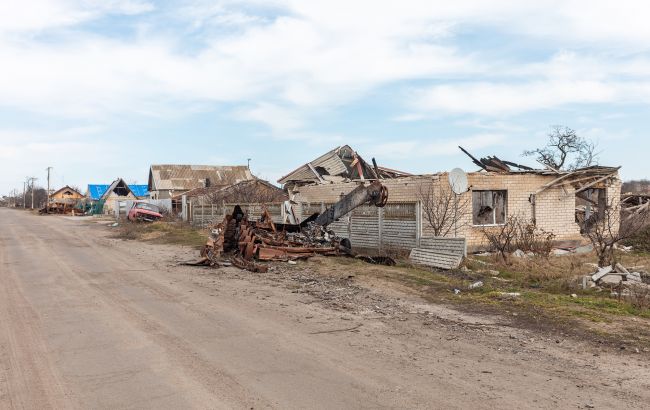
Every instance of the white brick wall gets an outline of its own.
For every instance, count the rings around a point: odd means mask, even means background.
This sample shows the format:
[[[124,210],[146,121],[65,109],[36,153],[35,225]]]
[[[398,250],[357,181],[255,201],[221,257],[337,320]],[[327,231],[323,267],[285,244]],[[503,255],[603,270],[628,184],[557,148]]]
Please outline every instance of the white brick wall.
[[[505,174],[478,172],[468,174],[468,179],[471,190],[508,190],[507,211],[508,216],[517,216],[527,219],[532,219],[533,207],[529,200],[531,195],[544,185],[552,181],[556,177],[522,173]],[[537,195],[536,220],[539,227],[556,235],[556,239],[561,241],[582,239],[579,226],[575,221],[575,190],[571,185],[548,189]],[[419,200],[419,192],[427,190],[430,184],[447,184],[447,174],[417,176],[381,181],[387,186],[389,194],[389,202],[407,202]],[[305,186],[297,188],[296,200],[303,202],[335,202],[356,187],[357,183],[339,183],[335,184]],[[458,235],[466,237],[470,248],[484,245],[483,228],[472,226],[471,203],[471,191],[465,194],[470,204]],[[621,181],[617,178],[606,186],[608,198],[620,198]],[[421,236],[432,235],[425,223],[420,229]]]

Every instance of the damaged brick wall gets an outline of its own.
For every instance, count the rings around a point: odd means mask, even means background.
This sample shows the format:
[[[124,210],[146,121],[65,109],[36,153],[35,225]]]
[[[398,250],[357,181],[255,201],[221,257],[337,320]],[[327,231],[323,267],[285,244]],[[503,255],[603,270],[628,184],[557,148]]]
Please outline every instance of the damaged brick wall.
[[[468,174],[468,179],[471,190],[507,190],[507,215],[529,219],[533,218],[533,209],[530,198],[539,188],[553,180],[555,176],[526,173],[493,173],[477,172]],[[540,228],[555,234],[558,241],[574,241],[581,240],[580,228],[575,221],[575,189],[570,184],[563,187],[550,188],[537,195],[535,212],[537,224]],[[406,202],[418,202],[420,192],[433,185],[448,184],[448,174],[438,174],[382,180],[382,183],[389,189],[389,203]],[[312,203],[333,203],[356,187],[356,183],[337,183],[297,187],[294,199],[299,202]],[[464,194],[468,199],[470,204],[463,220],[459,222],[458,236],[466,237],[469,250],[478,249],[486,244],[482,231],[484,227],[473,225],[471,200],[471,192]],[[620,179],[616,178],[606,186],[608,198],[616,198],[620,197],[621,183]],[[433,235],[419,214],[416,228],[418,237]]]

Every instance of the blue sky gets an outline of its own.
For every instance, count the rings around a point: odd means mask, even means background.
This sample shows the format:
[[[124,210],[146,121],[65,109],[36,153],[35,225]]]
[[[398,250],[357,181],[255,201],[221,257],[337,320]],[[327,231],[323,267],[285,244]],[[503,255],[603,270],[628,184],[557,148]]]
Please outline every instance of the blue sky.
[[[646,23],[650,5],[640,1],[617,1],[615,9],[606,1],[365,1],[254,0],[248,1],[34,0],[0,3],[0,194],[21,188],[26,176],[34,176],[44,185],[47,166],[54,166],[52,185],[71,184],[84,188],[89,183],[109,183],[117,177],[145,184],[151,163],[245,164],[249,157],[254,174],[274,181],[297,166],[340,144],[351,144],[364,158],[376,157],[381,165],[416,173],[430,173],[460,167],[473,171],[472,163],[455,147],[462,144],[477,156],[493,155],[535,166],[521,151],[542,145],[552,125],[566,125],[598,143],[603,165],[621,165],[624,179],[649,177],[648,103],[650,99],[650,25]]]

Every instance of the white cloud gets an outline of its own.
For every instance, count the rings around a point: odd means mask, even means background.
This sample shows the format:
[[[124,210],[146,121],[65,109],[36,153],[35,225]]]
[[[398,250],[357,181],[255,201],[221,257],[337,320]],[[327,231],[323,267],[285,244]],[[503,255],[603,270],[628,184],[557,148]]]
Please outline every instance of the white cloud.
[[[52,28],[70,26],[97,18],[105,14],[116,14],[133,15],[151,11],[155,8],[151,2],[132,0],[46,0],[12,1],[0,1],[0,33],[8,32],[40,31]]]
[[[622,0],[613,7],[606,1],[551,0],[547,2],[460,0],[347,1],[293,0],[199,1],[157,2],[141,0],[33,0],[29,2],[10,1],[0,2],[0,108],[47,117],[108,123],[124,116],[151,116],[162,121],[228,103],[225,109],[241,120],[266,124],[273,138],[293,139],[324,136],[315,119],[342,112],[360,98],[384,98],[377,104],[395,109],[386,115],[406,127],[419,126],[410,122],[452,114],[470,114],[479,119],[475,127],[495,134],[484,134],[460,140],[472,150],[501,143],[507,129],[497,125],[501,116],[586,104],[646,103],[650,101],[650,60],[644,54],[650,41],[649,4]],[[378,145],[382,155],[398,157],[447,155],[457,152],[458,141],[449,138],[431,144],[415,138]],[[131,16],[113,27],[97,27],[86,23],[117,14]],[[483,47],[480,39],[495,34],[505,43]],[[26,149],[2,142],[5,156]],[[15,133],[13,138],[34,139],[36,135]],[[94,130],[80,128],[72,134],[89,135]],[[396,87],[389,92],[372,94],[383,87]],[[331,131],[337,141],[350,136]]]
[[[267,103],[261,103],[252,108],[240,110],[236,115],[240,119],[260,122],[267,125],[273,132],[275,136],[282,138],[282,135],[289,135],[303,126],[302,120],[296,116],[296,114],[290,110],[279,106]]]
[[[517,64],[474,51],[463,52],[453,43],[454,35],[468,26],[554,40],[559,32],[567,44],[601,40],[604,35],[612,35],[610,24],[622,24],[624,14],[631,16],[621,38],[628,47],[646,45],[649,29],[636,18],[618,8],[611,20],[602,2],[554,2],[543,5],[510,1],[485,2],[460,0],[455,2],[406,1],[401,3],[369,1],[345,2],[337,0],[331,2],[286,0],[273,2],[247,1],[197,2],[176,7],[178,18],[196,29],[209,25],[220,27],[239,26],[236,32],[205,31],[201,47],[192,53],[180,53],[184,40],[173,40],[168,31],[183,34],[183,27],[165,27],[166,14],[159,15],[160,23],[151,23],[146,37],[125,40],[81,32],[54,42],[41,42],[29,38],[0,38],[0,93],[4,107],[79,118],[104,117],[125,112],[164,117],[194,111],[203,104],[229,102],[260,105],[241,117],[266,122],[272,129],[297,128],[313,110],[341,106],[367,94],[372,89],[395,82],[411,80],[455,80],[416,93],[415,111],[395,118],[398,122],[423,118],[423,111],[466,112],[484,115],[499,115],[549,108],[570,104],[607,102],[629,98],[629,87],[609,84],[613,75],[647,78],[650,61],[640,58],[619,60],[597,52],[587,56],[564,50],[547,61]],[[138,14],[154,10],[151,2],[131,0],[98,1],[38,0],[38,7],[28,7],[19,2],[0,6],[0,28],[20,30],[46,30],[54,27],[75,25],[107,14]],[[276,120],[267,116],[270,105],[283,106],[284,111]],[[530,22],[534,19],[554,22],[553,31]],[[646,98],[638,90],[633,97]]]
[[[459,145],[469,150],[478,150],[503,144],[506,135],[486,133],[462,137],[436,139],[431,142],[427,142],[412,140],[392,142],[380,144],[368,148],[372,153],[383,160],[392,160],[412,158],[421,158],[438,157],[460,154]]]
[[[472,83],[457,85],[447,85],[435,86],[423,92],[419,93],[414,104],[417,108],[432,112],[469,113],[485,115],[493,115],[514,114],[536,110],[554,108],[569,104],[584,103],[599,103],[610,102],[620,96],[623,87],[602,82],[588,81],[537,81],[528,83],[518,84]]]
[[[39,178],[35,185],[44,186],[46,182],[45,173],[46,166],[56,165],[51,178],[53,187],[62,184],[64,175],[68,177],[66,181],[80,186],[89,181],[85,180],[91,175],[84,173],[78,173],[80,169],[87,170],[98,170],[98,158],[120,158],[114,155],[119,152],[119,148],[109,143],[80,138],[77,133],[83,131],[79,128],[45,131],[37,130],[32,131],[18,130],[0,130],[0,164],[2,171],[0,178],[0,186],[7,188],[20,187],[27,176],[33,176]],[[88,129],[90,133],[96,132]]]

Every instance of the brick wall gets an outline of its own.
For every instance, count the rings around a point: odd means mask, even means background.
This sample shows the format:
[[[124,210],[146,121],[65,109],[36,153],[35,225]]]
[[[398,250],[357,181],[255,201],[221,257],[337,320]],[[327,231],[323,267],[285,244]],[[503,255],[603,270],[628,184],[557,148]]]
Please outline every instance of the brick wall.
[[[507,190],[507,215],[528,219],[533,218],[533,208],[529,197],[544,185],[554,180],[555,176],[550,176],[523,173],[517,174],[505,174],[478,172],[468,174],[468,179],[471,190]],[[575,221],[575,190],[570,184],[565,186],[545,190],[536,196],[536,216],[537,226],[556,235],[558,241],[581,240],[580,228]],[[432,184],[448,184],[447,173],[418,176],[381,181],[387,186],[389,194],[389,202],[406,202],[419,201],[419,193],[428,190]],[[295,200],[299,202],[315,203],[336,201],[356,187],[358,183],[337,183],[333,184],[304,186],[295,189]],[[471,201],[471,191],[464,194],[469,204],[464,217],[459,223],[458,235],[466,238],[469,249],[475,249],[485,244],[482,232],[484,227],[472,226]],[[621,181],[617,178],[606,186],[608,198],[620,198]],[[420,236],[428,236],[432,234],[425,222],[420,222]]]

